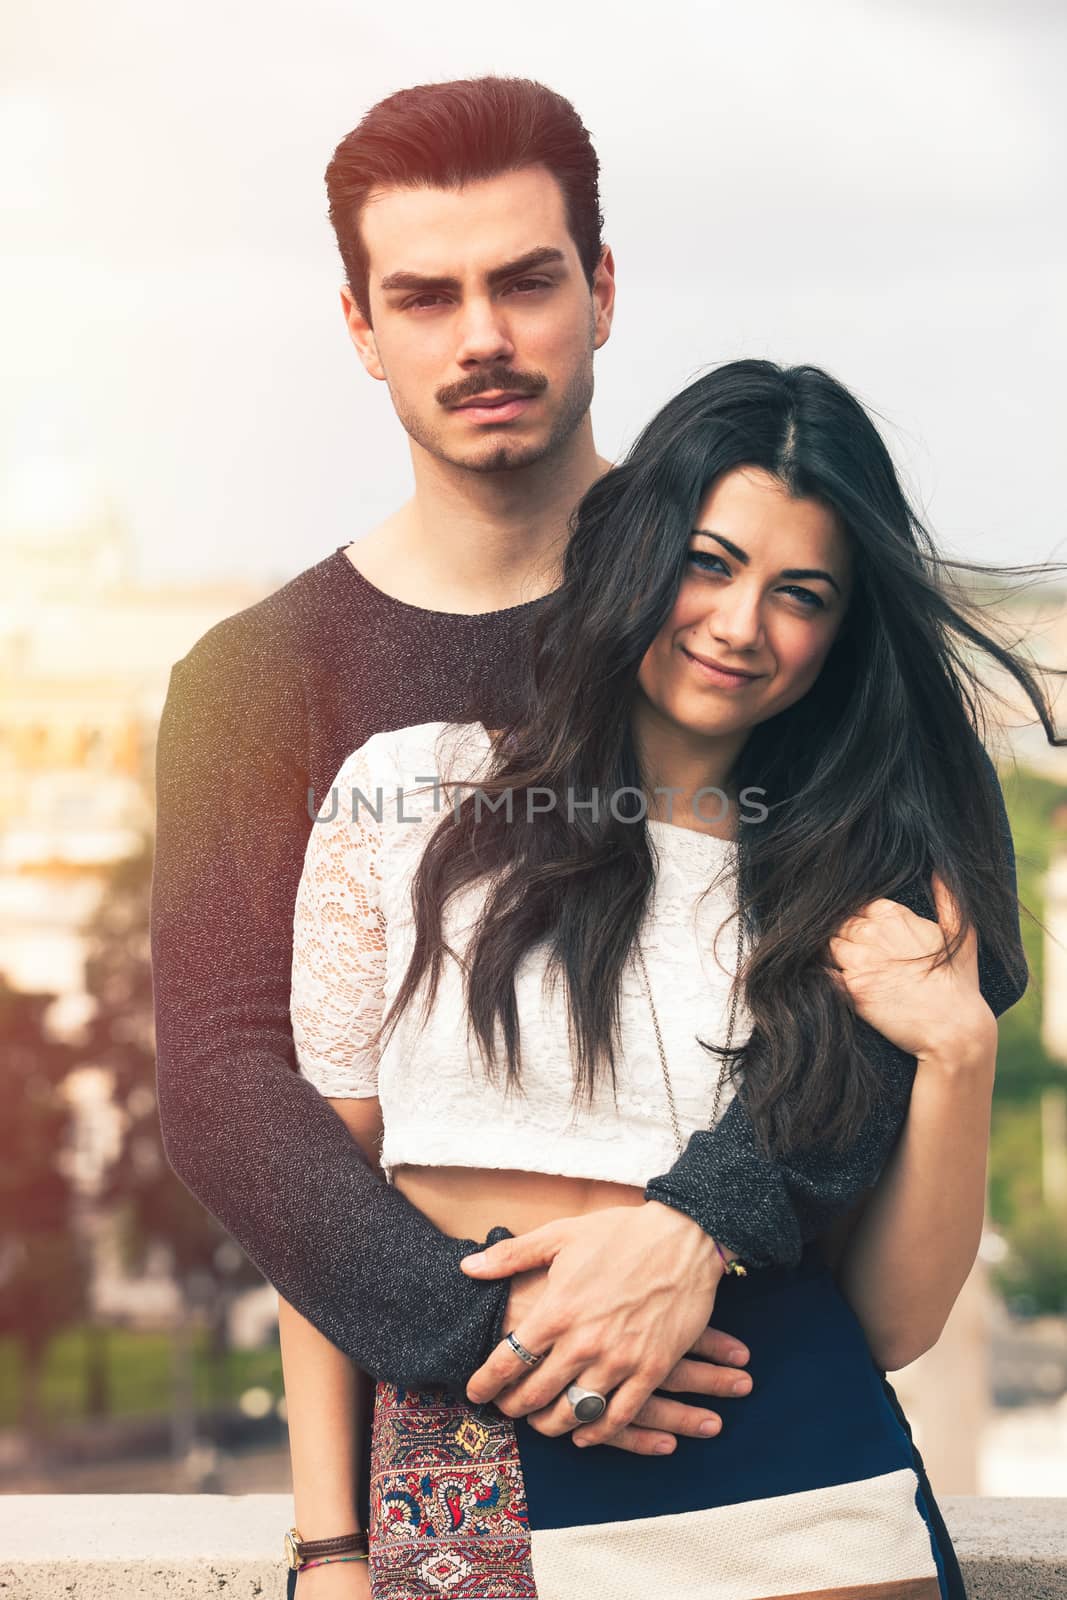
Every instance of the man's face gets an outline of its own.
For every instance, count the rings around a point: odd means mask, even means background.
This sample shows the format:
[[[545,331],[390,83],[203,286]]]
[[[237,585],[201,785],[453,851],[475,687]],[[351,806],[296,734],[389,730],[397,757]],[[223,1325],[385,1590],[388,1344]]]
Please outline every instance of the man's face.
[[[416,444],[443,461],[479,472],[509,471],[549,456],[569,440],[588,412],[593,393],[593,353],[609,336],[613,298],[611,251],[603,252],[592,294],[567,225],[561,189],[546,168],[531,167],[472,184],[461,190],[389,189],[370,198],[360,221],[369,262],[368,294],[373,330],[361,317],[346,288],[343,292],[350,331],[368,371],[387,382],[399,420]],[[478,395],[486,403],[464,406]]]

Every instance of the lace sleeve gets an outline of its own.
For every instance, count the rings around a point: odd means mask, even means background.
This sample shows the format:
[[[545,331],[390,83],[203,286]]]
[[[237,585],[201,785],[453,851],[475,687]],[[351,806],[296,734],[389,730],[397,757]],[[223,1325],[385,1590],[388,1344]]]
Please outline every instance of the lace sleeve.
[[[381,827],[368,804],[358,803],[353,821],[353,792],[359,791],[373,802],[372,783],[364,745],[344,762],[310,832],[295,907],[290,1009],[298,1068],[327,1098],[363,1098],[377,1095],[378,1057],[373,1040],[383,1016],[386,955],[386,921],[380,898]]]

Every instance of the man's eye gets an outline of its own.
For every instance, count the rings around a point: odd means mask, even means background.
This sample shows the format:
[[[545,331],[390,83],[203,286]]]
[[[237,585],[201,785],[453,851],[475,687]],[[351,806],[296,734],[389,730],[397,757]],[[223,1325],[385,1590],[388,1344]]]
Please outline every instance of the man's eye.
[[[435,293],[427,292],[411,298],[404,303],[403,309],[432,309],[434,304],[443,302],[444,297]],[[517,290],[528,293],[552,287],[552,283],[548,280],[533,278],[524,278],[513,282],[508,286],[509,290]]]

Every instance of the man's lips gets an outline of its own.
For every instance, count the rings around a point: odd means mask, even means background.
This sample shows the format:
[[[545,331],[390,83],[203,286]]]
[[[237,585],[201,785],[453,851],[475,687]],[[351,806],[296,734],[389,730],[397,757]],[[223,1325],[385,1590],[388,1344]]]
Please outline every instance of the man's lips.
[[[707,676],[712,681],[717,682],[724,686],[734,685],[741,686],[756,680],[761,675],[727,667],[711,658],[699,655],[692,651],[682,647],[683,651]]]
[[[466,409],[472,407],[480,407],[505,403],[513,400],[530,398],[530,396],[516,391],[490,391],[481,393],[457,404],[456,409]]]
[[[473,397],[453,408],[475,424],[506,423],[522,415],[534,401],[534,396],[498,392]]]

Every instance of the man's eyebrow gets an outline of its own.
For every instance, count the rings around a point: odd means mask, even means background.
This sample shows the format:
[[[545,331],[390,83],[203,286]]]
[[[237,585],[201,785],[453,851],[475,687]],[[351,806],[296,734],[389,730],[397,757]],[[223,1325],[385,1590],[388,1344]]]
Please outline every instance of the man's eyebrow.
[[[822,569],[783,569],[780,576],[790,578],[822,579],[828,582],[840,596],[841,591],[838,582],[829,572]],[[723,536],[706,529],[693,529],[693,534],[716,540],[742,565],[747,565],[750,558],[744,550]]]
[[[428,276],[405,270],[399,270],[385,276],[380,282],[380,289],[384,292],[404,290],[428,291],[442,289],[458,291],[463,287],[457,278],[446,276]],[[488,283],[495,285],[520,273],[539,267],[564,262],[566,258],[563,251],[554,247],[539,247],[510,262],[491,270],[487,275]]]

